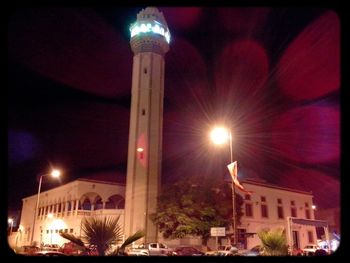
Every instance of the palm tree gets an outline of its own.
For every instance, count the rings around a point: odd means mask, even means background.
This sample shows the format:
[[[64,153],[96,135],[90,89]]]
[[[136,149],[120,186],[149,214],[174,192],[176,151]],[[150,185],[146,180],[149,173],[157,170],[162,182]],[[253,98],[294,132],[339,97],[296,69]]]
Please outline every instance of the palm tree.
[[[266,229],[262,229],[258,234],[258,236],[262,242],[263,252],[264,255],[273,256],[283,256],[288,254],[288,247],[287,245],[285,233],[283,229],[277,229],[273,231]]]
[[[95,217],[88,218],[83,220],[82,225],[82,230],[83,232],[82,239],[78,238],[73,235],[66,233],[59,234],[64,238],[65,238],[78,245],[84,251],[89,251],[89,247],[85,245],[91,245],[95,246],[100,256],[106,255],[113,245],[115,245],[122,240],[122,232],[121,228],[118,223],[119,219],[119,216],[115,218],[105,217],[103,219]],[[126,239],[123,244],[110,254],[108,255],[120,255],[123,253],[126,246],[139,239],[144,236],[143,231],[139,231],[134,234]]]

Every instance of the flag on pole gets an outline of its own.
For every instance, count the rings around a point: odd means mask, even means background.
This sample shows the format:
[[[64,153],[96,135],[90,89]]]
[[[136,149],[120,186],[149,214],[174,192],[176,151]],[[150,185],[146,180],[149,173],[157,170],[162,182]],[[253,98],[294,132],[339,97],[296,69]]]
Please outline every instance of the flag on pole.
[[[233,162],[228,165],[227,166],[232,178],[234,184],[242,191],[248,194],[252,194],[254,192],[245,190],[243,186],[242,186],[238,180],[238,174],[237,161]]]

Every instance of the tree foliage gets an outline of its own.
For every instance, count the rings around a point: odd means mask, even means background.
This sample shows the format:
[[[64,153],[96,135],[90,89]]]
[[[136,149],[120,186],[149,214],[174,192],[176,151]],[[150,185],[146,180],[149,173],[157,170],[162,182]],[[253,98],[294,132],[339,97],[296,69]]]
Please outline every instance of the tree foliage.
[[[165,238],[182,238],[186,236],[198,236],[202,237],[204,242],[210,237],[210,227],[229,227],[232,222],[232,194],[230,184],[226,183],[215,185],[210,182],[201,181],[192,181],[184,180],[164,187],[158,201],[158,212],[153,215],[152,219],[158,226],[160,231]],[[238,223],[242,213],[241,208],[243,201],[239,195],[236,195],[236,207]]]
[[[272,230],[264,229],[259,232],[258,235],[262,243],[264,254],[264,255],[273,256],[284,256],[288,254],[288,247],[284,230],[279,228],[280,229]]]
[[[115,218],[109,217],[98,218],[100,217],[93,217],[85,218],[82,222],[82,230],[83,232],[82,239],[79,238],[67,233],[59,233],[62,237],[67,239],[81,247],[83,251],[89,251],[89,248],[91,245],[96,247],[99,255],[106,255],[113,245],[115,245],[122,240],[122,231],[119,225],[119,216]],[[143,231],[139,231],[134,234],[126,239],[122,245],[115,250],[108,254],[113,255],[121,255],[124,251],[125,247],[135,241],[143,237],[144,235]]]
[[[96,246],[99,255],[104,255],[106,250],[110,249],[112,245],[115,245],[122,240],[122,232],[121,228],[118,223],[119,217],[115,218],[105,217],[101,219],[96,217],[91,217],[89,218],[85,218],[82,224],[82,229],[83,233],[82,238],[86,243]]]

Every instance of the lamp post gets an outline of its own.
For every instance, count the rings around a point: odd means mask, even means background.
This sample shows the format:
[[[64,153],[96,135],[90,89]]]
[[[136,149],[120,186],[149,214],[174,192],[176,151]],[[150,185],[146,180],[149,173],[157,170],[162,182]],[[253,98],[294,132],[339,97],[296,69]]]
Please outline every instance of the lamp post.
[[[37,197],[35,210],[34,211],[34,215],[32,231],[31,238],[31,245],[33,245],[33,241],[35,230],[35,223],[37,215],[36,216],[38,209],[39,205],[40,193],[41,189],[42,179],[44,176],[50,175],[55,178],[58,178],[60,175],[60,171],[58,170],[53,170],[50,174],[46,174],[40,175],[38,191]]]
[[[9,236],[13,235],[12,234],[13,224],[14,221],[13,218],[8,218],[8,222],[10,225],[10,229]]]
[[[211,131],[210,135],[211,139],[216,145],[220,145],[224,144],[228,141],[229,141],[230,153],[230,161],[232,164],[233,160],[232,139],[232,133],[230,129],[227,129],[223,127],[216,127]],[[238,244],[237,243],[237,239],[236,230],[237,229],[236,224],[236,218],[235,197],[235,185],[233,181],[233,179],[231,184],[232,192],[232,206],[233,210],[232,219],[233,235],[234,245]]]

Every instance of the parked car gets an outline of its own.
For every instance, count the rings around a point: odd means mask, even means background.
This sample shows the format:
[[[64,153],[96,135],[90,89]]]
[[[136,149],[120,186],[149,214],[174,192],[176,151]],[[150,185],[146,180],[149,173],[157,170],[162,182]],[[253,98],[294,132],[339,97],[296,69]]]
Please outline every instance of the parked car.
[[[180,246],[182,247],[178,247],[173,250],[172,255],[177,256],[201,256],[205,255],[205,253],[193,247],[187,246]]]
[[[305,246],[302,250],[304,255],[309,256],[314,255],[315,251],[318,249],[320,249],[320,247],[314,244],[309,245]]]
[[[46,251],[59,251],[60,247],[58,244],[46,244],[42,246],[41,250]]]
[[[314,254],[316,256],[325,256],[329,254],[325,249],[319,248],[321,249],[317,249]]]
[[[220,256],[232,256],[238,254],[238,248],[234,246],[230,245],[225,245],[227,246],[220,246],[218,247],[218,251]]]
[[[72,242],[68,242],[66,243],[65,243],[60,247],[59,252],[61,252],[67,255],[82,255],[83,253],[83,251],[79,246]]]
[[[238,248],[230,245],[225,245],[227,246],[220,246],[219,245],[218,250],[209,251],[205,253],[205,255],[210,256],[233,256],[238,254]]]
[[[262,255],[263,249],[260,245],[258,245],[248,250],[239,252],[239,255],[244,256],[258,256]]]
[[[67,256],[67,255],[61,252],[57,251],[54,251],[46,250],[44,251],[39,251],[34,253],[33,255],[36,256],[45,256],[49,257],[56,256]]]
[[[134,250],[133,250],[126,252],[126,255],[129,256],[149,256],[149,252],[144,250],[138,250],[140,251]]]
[[[172,253],[172,249],[162,243],[145,243],[140,245],[135,248],[130,249],[129,252],[136,253],[148,253],[148,255],[152,256],[156,256],[169,255]]]
[[[288,247],[288,255],[295,256],[302,256],[303,254],[303,250],[299,248],[298,248],[295,246],[294,245],[292,251],[290,247]]]
[[[26,255],[33,255],[35,252],[40,251],[40,248],[36,246],[24,246],[20,247],[18,250],[14,251],[17,253],[15,254]]]

